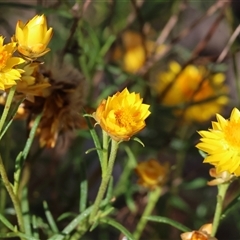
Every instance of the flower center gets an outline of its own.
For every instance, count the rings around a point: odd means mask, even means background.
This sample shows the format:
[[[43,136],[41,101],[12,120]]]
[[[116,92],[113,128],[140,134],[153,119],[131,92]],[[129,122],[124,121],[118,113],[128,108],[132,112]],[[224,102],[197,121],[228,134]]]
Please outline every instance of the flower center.
[[[225,138],[226,140],[231,146],[236,148],[240,150],[240,122],[238,121],[234,121],[232,122],[228,122],[227,126],[224,128]]]
[[[8,60],[11,55],[11,53],[9,53],[6,51],[2,51],[0,54],[0,70],[4,69],[6,66]]]
[[[192,240],[206,240],[209,238],[204,234],[203,234],[200,232],[195,231],[192,236],[191,239]]]
[[[117,124],[121,127],[126,127],[130,125],[131,125],[132,120],[132,116],[130,115],[128,111],[125,111],[121,109],[114,112],[114,113]]]

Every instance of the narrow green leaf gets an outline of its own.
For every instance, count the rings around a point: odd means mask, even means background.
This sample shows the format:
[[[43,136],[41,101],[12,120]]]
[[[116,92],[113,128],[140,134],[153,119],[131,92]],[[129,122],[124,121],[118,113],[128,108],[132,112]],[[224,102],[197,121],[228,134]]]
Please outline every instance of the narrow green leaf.
[[[83,72],[83,73],[87,80],[90,80],[91,79],[88,67],[86,62],[87,60],[86,61],[86,57],[85,55],[81,55],[79,58],[79,62],[81,69]]]
[[[104,57],[105,55],[106,54],[113,43],[115,41],[116,37],[115,35],[110,35],[101,49],[99,54],[100,54],[101,57]]]
[[[2,139],[2,138],[5,134],[6,132],[9,128],[13,121],[13,119],[17,112],[18,108],[22,102],[23,102],[25,98],[23,99],[22,99],[17,103],[13,105],[11,105],[9,112],[9,113],[4,124],[4,126],[0,136],[0,139]]]
[[[183,232],[187,232],[191,231],[191,230],[182,224],[166,217],[156,216],[147,216],[149,217],[145,217],[148,221],[152,221],[156,222],[163,223],[170,225],[178,229]]]
[[[133,237],[129,231],[123,226],[114,220],[110,218],[105,217],[105,218],[100,219],[100,222],[103,223],[110,225],[117,229],[123,234],[127,237],[128,240],[133,240]]]
[[[35,238],[31,236],[29,236],[25,234],[18,232],[9,232],[11,233],[1,234],[0,235],[0,239],[10,238],[19,237],[26,240],[40,240],[37,238]]]
[[[70,212],[66,212],[62,214],[57,218],[57,221],[62,221],[64,219],[71,217],[75,217],[78,215]]]
[[[22,152],[21,150],[17,156],[15,162],[14,180],[13,190],[16,195],[17,193],[20,179],[21,168]]]
[[[238,210],[240,206],[240,192],[232,201],[224,210],[221,216],[221,220],[225,219],[226,217],[230,215],[230,213],[235,212],[236,212],[237,208]]]
[[[123,169],[123,171],[117,184],[114,189],[114,195],[117,196],[122,195],[120,194],[126,193],[126,190],[128,187],[127,183],[129,182],[129,179],[132,174],[133,170],[136,166],[137,165],[137,161],[135,156],[130,147],[124,145],[124,148],[128,156],[129,157],[125,160],[126,164]]]
[[[207,156],[207,153],[203,152],[205,151],[199,150],[198,150],[200,155],[204,158],[208,157]]]
[[[88,118],[89,117],[85,117],[86,120],[88,125],[89,129],[90,132],[96,148],[97,150],[98,155],[100,162],[102,168],[102,151],[101,153],[102,149],[101,144],[97,134],[91,122]],[[101,152],[100,150],[101,148]]]
[[[23,215],[23,219],[25,230],[27,235],[31,236],[32,235],[31,222],[31,218],[29,209],[28,196],[28,191],[27,187],[24,187],[22,191],[22,193],[21,206]]]
[[[146,146],[144,144],[139,138],[135,137],[131,140],[138,142],[139,143],[144,147]]]
[[[37,238],[38,240],[39,238],[38,227],[37,223],[37,219],[35,215],[32,216],[32,221],[33,233],[33,237]]]
[[[49,240],[61,240],[65,239],[66,235],[70,234],[77,226],[89,216],[92,211],[93,207],[94,206],[92,206],[88,208],[83,212],[76,217],[65,227],[61,233],[55,235],[48,239]],[[107,205],[108,203],[109,202],[105,199],[101,202],[100,207],[103,207]]]
[[[197,178],[195,179],[190,182],[186,182],[181,185],[181,188],[186,189],[184,190],[198,189],[206,186],[207,184],[207,180],[203,178]]]
[[[26,143],[25,147],[23,151],[23,159],[26,160],[28,154],[32,144],[33,140],[35,136],[36,131],[42,116],[42,114],[39,114],[36,118],[31,129],[29,136]]]
[[[15,230],[14,226],[0,213],[0,221],[9,229],[13,231]]]
[[[86,117],[94,118],[92,114],[84,114],[81,116]]]
[[[81,179],[80,186],[80,199],[79,208],[80,212],[82,212],[86,209],[87,205],[88,191],[88,183],[86,175],[86,168],[85,161],[83,160],[81,161],[80,172]]]
[[[85,154],[89,154],[90,152],[97,151],[104,151],[104,149],[99,148],[101,149],[97,148],[90,148],[92,149],[87,149],[89,150],[85,151]]]
[[[49,209],[48,205],[46,201],[44,201],[43,204],[44,209],[46,217],[50,227],[53,232],[54,233],[58,233],[59,231],[54,219]]]

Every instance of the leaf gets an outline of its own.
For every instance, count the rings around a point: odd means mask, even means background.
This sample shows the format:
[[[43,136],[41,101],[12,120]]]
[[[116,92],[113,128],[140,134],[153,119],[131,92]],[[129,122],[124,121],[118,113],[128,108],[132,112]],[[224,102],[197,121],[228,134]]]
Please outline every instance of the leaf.
[[[149,216],[147,217],[143,217],[145,218],[149,221],[159,222],[160,223],[164,223],[172,226],[178,229],[183,232],[187,232],[191,231],[191,230],[182,224],[171,219],[165,217],[157,216]]]
[[[93,206],[92,206],[88,208],[87,209],[77,216],[63,229],[61,233],[57,234],[56,234],[47,240],[61,240],[65,239],[66,235],[70,234],[77,226],[89,216],[93,209]],[[101,202],[100,207],[103,207],[107,205],[108,203],[109,202],[105,199]]]
[[[188,212],[190,211],[189,205],[181,198],[178,196],[172,196],[169,200],[170,205],[174,207],[183,211]]]
[[[135,137],[131,140],[138,142],[139,143],[144,147],[146,146],[144,144],[139,138]]]
[[[29,236],[25,234],[18,232],[9,232],[11,233],[0,234],[0,239],[10,238],[19,237],[22,239],[29,240],[40,240],[37,238],[35,238],[31,236]]]
[[[38,240],[39,238],[38,227],[37,223],[37,219],[35,215],[32,216],[32,221],[33,233],[33,237],[37,238]]]
[[[55,221],[49,209],[48,205],[46,201],[44,201],[43,204],[44,209],[45,213],[45,215],[49,224],[50,227],[53,232],[54,233],[58,233],[59,231]]]
[[[86,166],[84,161],[81,161],[80,172],[81,179],[80,186],[80,197],[79,208],[80,212],[82,212],[86,209],[87,205],[88,191],[88,183],[86,175]]]
[[[85,154],[89,154],[90,152],[97,151],[104,151],[106,150],[99,148],[101,149],[97,148],[90,148],[92,149],[87,149],[89,150],[85,151]]]
[[[207,184],[207,180],[203,178],[197,178],[193,180],[190,182],[184,183],[180,186],[184,189],[187,190],[198,189],[206,186]]]
[[[233,211],[237,212],[236,211],[240,206],[240,192],[232,201],[224,210],[221,216],[221,220],[225,219],[226,217],[230,215],[230,213],[235,212]]]
[[[30,218],[31,218],[30,214],[28,198],[28,190],[25,186],[22,191],[21,207],[22,209],[23,216],[23,220],[25,228],[26,234],[30,236],[32,235],[31,222]]]
[[[207,153],[203,152],[205,151],[199,150],[199,154],[204,158],[208,157],[207,156]]]
[[[35,136],[36,131],[42,116],[42,114],[39,114],[34,121],[33,125],[32,125],[30,133],[26,143],[25,147],[23,151],[23,159],[26,160],[28,154],[32,144],[33,140]]]
[[[57,221],[62,221],[64,219],[71,217],[76,217],[77,214],[75,214],[70,212],[66,212],[62,214],[57,218]]]
[[[0,221],[9,229],[13,231],[15,230],[14,226],[0,213]]]
[[[98,155],[100,162],[102,168],[102,151],[101,153],[102,149],[101,144],[98,136],[93,126],[92,125],[91,121],[87,118],[89,117],[85,117],[86,120],[89,128],[90,133],[94,142]]]
[[[127,237],[128,240],[133,240],[133,237],[129,231],[123,226],[114,220],[110,218],[105,217],[105,218],[100,219],[100,222],[103,223],[110,225],[117,229],[123,234]]]

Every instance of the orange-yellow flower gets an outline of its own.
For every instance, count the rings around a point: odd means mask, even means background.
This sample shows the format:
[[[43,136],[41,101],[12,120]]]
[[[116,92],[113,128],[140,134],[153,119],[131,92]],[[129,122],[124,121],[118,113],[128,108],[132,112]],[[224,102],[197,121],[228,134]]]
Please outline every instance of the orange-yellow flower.
[[[209,129],[209,131],[198,131],[201,136],[201,142],[196,145],[196,147],[203,151],[207,153],[208,155],[204,160],[205,163],[210,163],[216,167],[216,174],[223,173],[221,172],[227,171],[232,174],[235,174],[236,176],[240,176],[240,115],[240,111],[236,108],[234,108],[231,113],[230,120],[224,119],[220,114],[216,114],[217,122],[212,122],[212,129]]]
[[[134,135],[145,127],[145,120],[149,115],[151,111],[148,110],[150,106],[142,103],[143,98],[140,98],[140,94],[136,94],[135,92],[131,93],[125,88],[122,92],[118,92],[111,97],[108,97],[107,100],[103,100],[97,109],[93,116],[97,122],[105,132],[107,132],[110,137],[117,141],[127,141]]]
[[[15,66],[25,62],[22,58],[12,56],[16,49],[16,43],[12,42],[5,45],[3,44],[4,40],[4,39],[1,35],[0,38],[0,90],[4,90],[11,87],[17,83],[15,81],[20,79],[21,75],[24,71],[21,69],[14,69]]]
[[[183,118],[188,121],[194,121],[201,122],[209,120],[216,112],[220,112],[225,104],[228,102],[227,93],[227,89],[224,83],[225,78],[224,74],[220,73],[213,74],[209,72],[205,66],[187,65],[184,69],[176,62],[171,62],[169,65],[169,70],[165,72],[160,73],[154,87],[161,99],[161,104],[172,107],[180,107],[184,109],[175,111],[175,114],[180,115],[182,114]]]
[[[212,224],[204,224],[198,231],[186,232],[181,234],[181,239],[184,240],[218,240],[214,237],[211,237],[212,228]]]
[[[47,29],[47,25],[46,18],[44,15],[38,16],[40,15],[37,15],[34,17],[25,24],[20,20],[17,22],[15,35],[13,39],[18,43],[18,51],[23,55],[31,59],[34,59],[43,55],[50,51],[50,50],[47,46],[52,37],[53,33],[53,32],[52,28]]]
[[[163,50],[164,49],[163,45],[158,46],[156,50],[155,47],[156,47],[154,42],[149,40],[144,40],[142,36],[139,33],[131,31],[127,31],[123,33],[122,38],[122,46],[120,45],[116,46],[114,50],[113,49],[113,53],[112,57],[114,61],[120,61],[122,66],[125,71],[132,73],[134,73],[140,69],[144,64],[147,58],[155,51],[159,52]]]
[[[135,170],[139,177],[138,183],[143,186],[150,189],[154,189],[155,187],[163,185],[166,181],[169,170],[169,165],[167,164],[162,165],[157,161],[153,159],[150,159],[150,160],[142,162],[138,164]]]

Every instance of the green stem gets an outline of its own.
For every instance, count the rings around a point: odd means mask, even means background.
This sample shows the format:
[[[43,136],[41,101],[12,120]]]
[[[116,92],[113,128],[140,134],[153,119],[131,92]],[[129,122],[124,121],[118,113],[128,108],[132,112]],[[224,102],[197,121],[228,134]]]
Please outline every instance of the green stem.
[[[22,214],[20,204],[18,197],[14,194],[12,186],[8,179],[7,174],[5,170],[1,156],[0,157],[0,174],[3,182],[8,192],[13,204],[14,208],[16,212],[17,219],[20,229],[20,230],[23,234],[25,231],[24,227],[24,223]]]
[[[227,188],[228,190],[229,183],[226,183],[218,185],[218,192],[217,199],[217,203],[214,216],[213,222],[213,226],[211,236],[213,236],[214,237],[217,231],[219,224],[222,211],[223,206],[223,202],[226,194]]]
[[[12,87],[11,88],[8,95],[7,100],[5,105],[4,110],[1,117],[0,122],[0,134],[2,131],[2,129],[6,120],[8,114],[12,101],[16,88],[16,85]]]
[[[107,169],[103,175],[102,176],[102,181],[96,198],[93,206],[93,210],[91,213],[90,218],[90,222],[91,224],[94,220],[94,219],[96,216],[99,209],[100,204],[103,198],[107,188],[110,178],[111,177],[114,164],[115,161],[118,148],[118,142],[112,139],[111,142],[111,150],[109,159]]]
[[[138,240],[140,237],[143,231],[148,220],[145,218],[147,217],[151,214],[160,196],[161,192],[161,187],[157,187],[155,190],[150,192],[149,195],[148,201],[144,211],[133,235],[134,240]]]
[[[109,147],[108,142],[109,138],[107,133],[104,131],[102,131],[103,135],[103,145],[102,160],[102,177],[104,176],[107,170],[108,160],[108,145]]]

